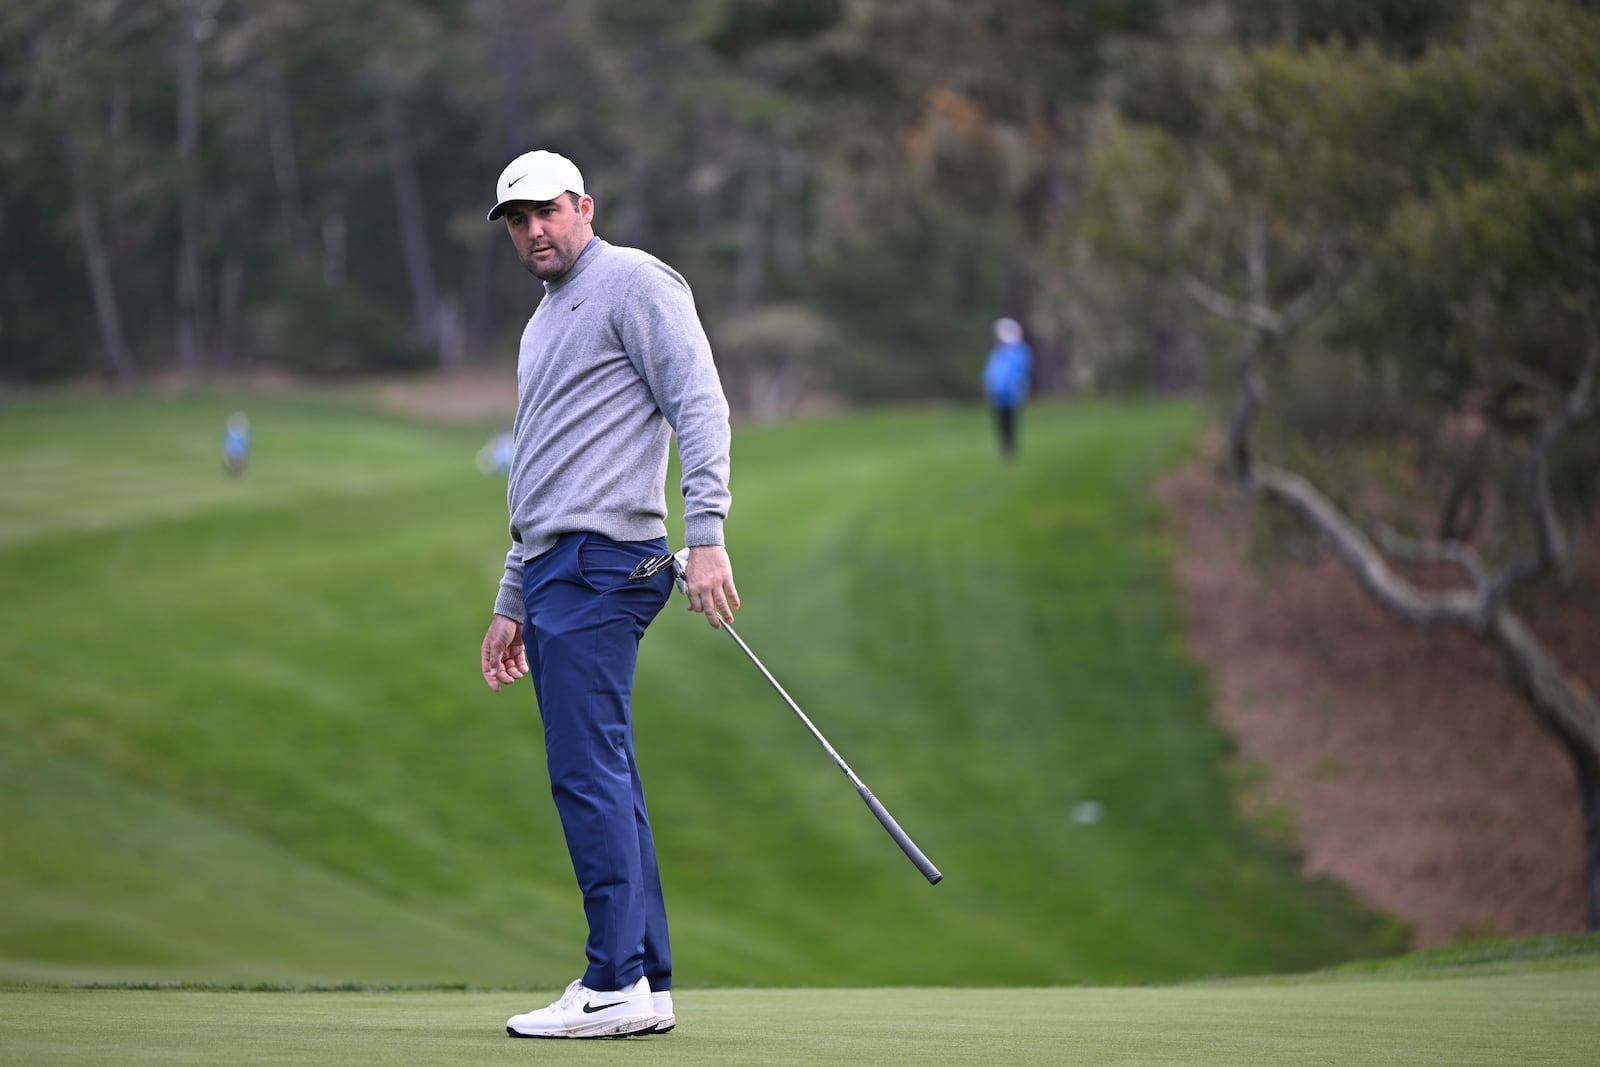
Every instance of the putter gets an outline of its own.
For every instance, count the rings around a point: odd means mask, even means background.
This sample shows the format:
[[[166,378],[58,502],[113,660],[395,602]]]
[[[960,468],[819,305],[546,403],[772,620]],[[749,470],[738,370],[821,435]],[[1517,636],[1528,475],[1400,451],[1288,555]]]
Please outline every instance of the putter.
[[[852,783],[862,799],[884,828],[931,885],[938,885],[944,876],[917,846],[882,804],[854,772],[729,623],[724,618],[720,624],[809,731],[837,766]],[[687,595],[684,571],[687,548],[675,555],[657,556],[644,561],[635,572],[636,580],[644,580],[670,563],[673,567],[676,587]]]

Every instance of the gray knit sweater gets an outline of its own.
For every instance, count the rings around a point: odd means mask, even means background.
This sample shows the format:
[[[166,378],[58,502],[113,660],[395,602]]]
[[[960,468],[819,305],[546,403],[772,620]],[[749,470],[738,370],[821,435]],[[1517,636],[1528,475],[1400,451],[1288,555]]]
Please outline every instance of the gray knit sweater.
[[[687,545],[723,544],[723,523],[730,505],[729,412],[709,345],[685,279],[650,254],[594,239],[565,276],[545,286],[545,294],[522,335],[518,367],[518,407],[513,428],[515,446],[508,482],[511,546],[493,611],[522,621],[522,564],[549,549],[560,534],[585,530],[626,542],[666,536],[665,482],[671,433],[678,434]]]

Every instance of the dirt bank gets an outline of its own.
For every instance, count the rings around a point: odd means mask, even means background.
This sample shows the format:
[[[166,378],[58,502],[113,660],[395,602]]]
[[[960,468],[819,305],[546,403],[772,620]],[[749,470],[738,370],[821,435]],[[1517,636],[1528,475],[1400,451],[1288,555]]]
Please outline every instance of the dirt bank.
[[[1330,876],[1350,886],[1364,901],[1411,922],[1418,948],[1486,936],[1526,936],[1583,929],[1581,836],[1573,771],[1563,752],[1498,679],[1493,651],[1461,630],[1423,630],[1391,619],[1365,597],[1336,561],[1279,566],[1269,580],[1246,563],[1250,518],[1246,501],[1199,464],[1166,480],[1161,490],[1178,521],[1183,545],[1177,568],[1194,654],[1211,669],[1216,692],[1216,716],[1237,743],[1240,757],[1264,769],[1269,802],[1288,810],[1296,824],[1307,874]],[[1539,620],[1538,628],[1569,667],[1588,669],[1591,690],[1600,686],[1593,655],[1600,647],[1600,613],[1590,596],[1587,610]]]

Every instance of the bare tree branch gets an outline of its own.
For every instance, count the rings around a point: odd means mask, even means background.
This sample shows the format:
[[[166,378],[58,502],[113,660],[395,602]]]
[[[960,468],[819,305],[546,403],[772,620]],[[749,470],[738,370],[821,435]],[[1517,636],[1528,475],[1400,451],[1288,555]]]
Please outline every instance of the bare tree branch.
[[[1510,677],[1542,721],[1580,753],[1600,751],[1600,704],[1577,681],[1566,675],[1532,632],[1506,605],[1512,592],[1566,556],[1566,539],[1553,505],[1549,481],[1549,458],[1562,438],[1575,427],[1600,416],[1594,392],[1600,376],[1600,336],[1593,330],[1584,365],[1560,415],[1546,426],[1530,456],[1529,477],[1540,530],[1540,550],[1491,572],[1475,549],[1461,541],[1423,542],[1381,527],[1368,536],[1306,478],[1294,472],[1256,462],[1252,439],[1254,426],[1266,397],[1259,364],[1264,352],[1316,314],[1329,301],[1333,288],[1322,280],[1296,297],[1289,312],[1279,312],[1266,305],[1265,245],[1259,228],[1252,227],[1246,253],[1252,292],[1250,301],[1233,300],[1192,277],[1183,280],[1185,291],[1203,307],[1247,327],[1236,356],[1238,391],[1227,431],[1236,476],[1256,493],[1291,510],[1319,535],[1373,599],[1390,614],[1418,625],[1458,624],[1492,641],[1502,654]],[[1455,564],[1469,579],[1464,586],[1443,590],[1423,589],[1396,572],[1384,553],[1395,558]]]
[[[1323,275],[1319,274],[1316,283],[1296,296],[1282,313],[1255,301],[1240,301],[1221,293],[1193,275],[1186,274],[1179,280],[1184,292],[1203,308],[1223,318],[1264,331],[1278,337],[1287,336],[1315,316],[1331,298],[1334,288]]]
[[[1265,330],[1250,328],[1241,341],[1236,360],[1238,383],[1236,398],[1228,418],[1227,436],[1229,456],[1235,477],[1248,486],[1252,482],[1253,454],[1253,428],[1256,419],[1265,402],[1266,386],[1259,369],[1259,354],[1264,346]]]
[[[1529,367],[1511,360],[1505,373],[1507,379],[1530,389],[1536,393],[1552,396],[1559,395],[1562,391],[1559,384],[1547,376]]]
[[[1212,288],[1195,276],[1187,274],[1181,278],[1181,284],[1186,294],[1205,309],[1223,318],[1262,330],[1273,335],[1282,333],[1285,325],[1283,316],[1269,308],[1249,302],[1236,300]]]
[[[1483,629],[1482,598],[1477,589],[1434,591],[1419,588],[1395,572],[1373,541],[1302,475],[1259,463],[1254,473],[1254,483],[1264,495],[1289,508],[1311,526],[1348,567],[1360,583],[1388,612],[1421,626],[1448,623]]]
[[[1600,333],[1591,318],[1588,331],[1589,338],[1584,365],[1580,372],[1578,380],[1568,397],[1567,416],[1574,422],[1584,421],[1595,416],[1597,412],[1596,383],[1600,376]]]
[[[1388,555],[1405,560],[1422,563],[1451,563],[1463,569],[1476,587],[1487,581],[1487,575],[1481,556],[1470,544],[1453,540],[1425,541],[1400,534],[1387,525],[1379,523],[1373,526],[1373,541]]]

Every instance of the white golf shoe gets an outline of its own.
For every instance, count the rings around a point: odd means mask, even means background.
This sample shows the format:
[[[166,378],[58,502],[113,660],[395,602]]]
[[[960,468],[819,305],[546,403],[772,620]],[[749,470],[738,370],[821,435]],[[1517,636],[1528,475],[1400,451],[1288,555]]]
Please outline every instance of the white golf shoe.
[[[651,1033],[664,1034],[675,1028],[675,1015],[670,991],[652,991],[653,1006],[657,1019],[655,1026]]]
[[[587,988],[580,980],[572,982],[559,999],[547,1007],[511,1017],[506,1024],[507,1034],[514,1037],[545,1038],[616,1038],[651,1032],[657,1027],[658,1021],[648,980],[642,977],[630,987],[615,991],[598,991]]]

